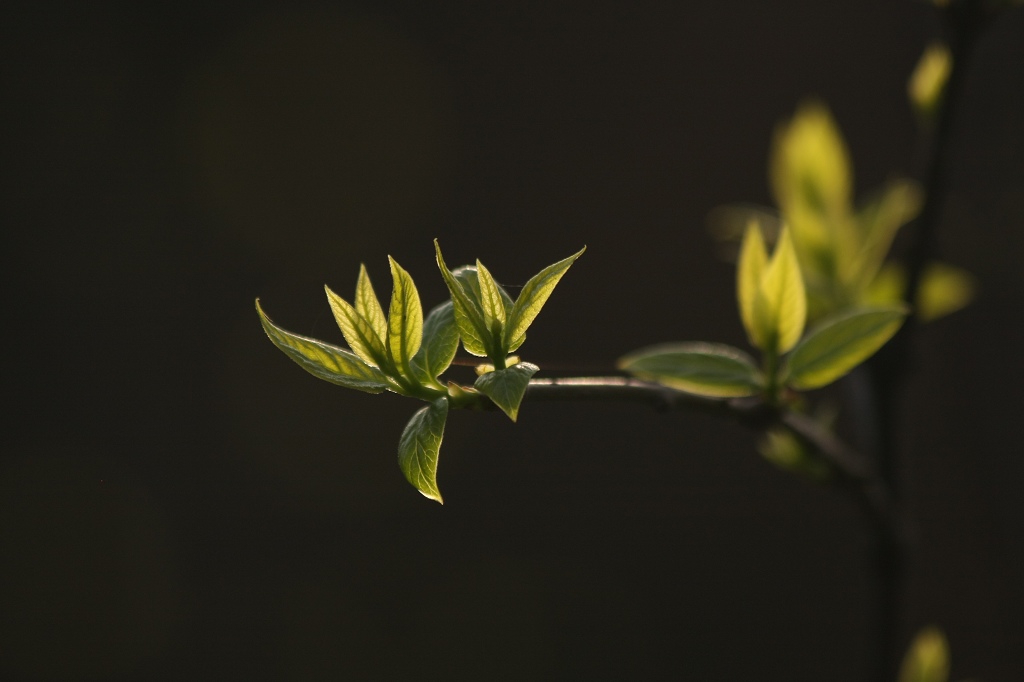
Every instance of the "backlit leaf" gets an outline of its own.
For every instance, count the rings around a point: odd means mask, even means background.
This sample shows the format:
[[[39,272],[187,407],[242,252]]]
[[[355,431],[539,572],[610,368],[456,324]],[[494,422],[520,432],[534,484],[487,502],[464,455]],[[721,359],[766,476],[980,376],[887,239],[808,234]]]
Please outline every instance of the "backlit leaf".
[[[545,268],[529,280],[524,286],[518,297],[508,318],[504,332],[505,346],[510,349],[518,339],[523,336],[538,314],[561,278],[577,258],[583,254],[587,247],[583,247],[580,251],[556,263]]]
[[[902,663],[898,682],[947,682],[949,675],[949,653],[946,638],[938,628],[930,627],[921,631],[915,638]]]
[[[949,314],[963,308],[973,299],[976,286],[974,278],[965,270],[941,263],[932,263],[927,266],[923,272],[915,306],[916,313],[922,321],[931,321]]]
[[[478,259],[476,264],[481,307],[484,317],[485,324],[492,336],[500,340],[501,330],[506,322],[506,311],[504,300],[501,295],[501,289],[485,266]],[[504,349],[494,349],[504,354]]]
[[[768,259],[764,240],[759,222],[750,221],[747,226],[741,245],[737,269],[737,294],[741,318],[751,344],[757,347],[764,347],[767,342],[768,330],[761,329],[755,323],[754,311],[755,303],[761,284]]]
[[[425,407],[416,412],[405,428],[400,438],[398,456],[399,465],[407,480],[425,497],[444,503],[436,481],[439,450],[441,445],[448,409],[448,400],[442,397],[435,400]]]
[[[384,340],[387,336],[387,324],[385,315],[372,286],[365,266],[361,264],[356,289],[354,305],[357,312],[367,320],[380,339]]]
[[[927,120],[931,118],[941,102],[952,67],[952,56],[948,47],[944,44],[936,42],[926,47],[912,73],[907,85],[909,99],[918,115]]]
[[[433,381],[450,366],[458,348],[459,336],[454,316],[454,307],[452,301],[446,301],[433,309],[428,315],[424,324],[422,344],[412,362],[414,369],[418,370],[426,381]]]
[[[256,306],[263,328],[272,342],[290,358],[307,371],[317,377],[342,386],[370,393],[379,393],[390,387],[386,378],[378,369],[367,364],[353,353],[318,340],[291,333],[275,325],[264,313],[257,298]]]
[[[369,321],[347,302],[325,285],[325,290],[333,315],[347,342],[354,352],[367,363],[380,367],[388,367],[387,353],[382,339]]]
[[[618,367],[640,378],[692,393],[712,397],[738,397],[755,395],[763,389],[763,379],[755,363],[751,357],[738,349],[722,344],[700,343],[680,343],[659,345],[639,350],[620,359]]]
[[[420,347],[422,341],[423,323],[423,314],[418,292],[411,277],[394,259],[389,257],[393,281],[393,288],[387,324],[388,332],[386,342],[387,352],[398,368],[406,368]]]
[[[906,316],[906,310],[901,307],[884,308],[859,308],[825,319],[795,347],[788,357],[783,372],[784,381],[796,389],[812,389],[827,385],[844,375],[872,355],[896,333]]]
[[[520,362],[504,369],[488,372],[478,377],[474,385],[476,389],[487,396],[514,421],[516,421],[520,404],[527,388],[530,378],[540,369],[535,365],[525,362]]]
[[[478,303],[479,293],[473,296],[464,284],[448,268],[444,261],[438,242],[435,238],[434,242],[438,267],[449,290],[454,306],[455,318],[464,348],[471,354],[478,356],[488,356],[488,331],[483,317],[483,313]]]
[[[802,334],[806,320],[807,300],[799,264],[789,230],[784,229],[764,273],[759,291],[755,298],[753,315],[755,328],[767,331],[768,340],[762,348],[770,352],[784,353],[795,345]]]

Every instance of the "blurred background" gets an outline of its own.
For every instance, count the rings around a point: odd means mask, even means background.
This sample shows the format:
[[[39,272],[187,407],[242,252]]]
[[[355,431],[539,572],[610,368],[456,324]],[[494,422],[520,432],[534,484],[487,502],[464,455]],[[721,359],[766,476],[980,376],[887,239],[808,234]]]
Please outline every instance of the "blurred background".
[[[445,297],[430,241],[439,237],[451,266],[481,258],[502,283],[519,285],[540,268],[588,245],[535,324],[522,354],[549,371],[609,372],[619,355],[658,341],[705,339],[745,345],[733,297],[733,272],[705,227],[708,210],[728,202],[770,203],[765,170],[772,131],[808,95],[827,101],[850,145],[860,196],[897,174],[919,175],[922,159],[905,80],[938,26],[927,2],[870,0],[710,3],[518,2],[217,2],[13,4],[0,26],[5,119],[2,156],[3,409],[0,470],[0,675],[5,680],[562,680],[566,679],[863,680],[868,669],[870,596],[866,530],[850,500],[779,471],[757,456],[753,434],[710,416],[656,413],[638,405],[525,404],[515,426],[500,414],[452,413],[438,474],[446,506],[427,501],[405,482],[395,462],[398,436],[417,404],[394,396],[357,394],[316,380],[287,360],[262,334],[253,300],[289,330],[341,343],[321,286],[350,296],[361,261],[387,297],[389,253],[412,273],[427,308]],[[918,363],[903,402],[902,468],[916,551],[902,619],[904,642],[928,622],[947,629],[956,677],[991,681],[1024,679],[1024,439],[1019,388],[1024,382],[1024,8],[1017,7],[987,32],[970,69],[951,151],[952,185],[939,234],[943,258],[976,274],[981,292],[972,307],[927,327],[916,341]]]

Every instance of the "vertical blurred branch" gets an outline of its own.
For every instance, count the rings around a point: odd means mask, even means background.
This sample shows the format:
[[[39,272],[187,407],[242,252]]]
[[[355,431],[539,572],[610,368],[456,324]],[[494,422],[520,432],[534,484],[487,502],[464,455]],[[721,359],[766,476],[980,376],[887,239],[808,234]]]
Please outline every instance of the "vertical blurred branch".
[[[925,267],[935,256],[939,220],[948,194],[949,174],[949,151],[965,77],[975,45],[995,11],[991,4],[982,0],[953,0],[949,2],[936,2],[952,63],[944,93],[937,106],[929,133],[922,138],[925,148],[922,182],[926,193],[921,212],[908,231],[909,237],[904,256],[908,274],[906,300],[916,302]],[[897,510],[902,504],[902,494],[898,472],[899,405],[905,381],[913,369],[912,341],[920,322],[920,315],[913,315],[893,340],[868,363],[866,381],[859,377],[869,411],[865,447],[874,451],[879,475],[890,492]],[[872,677],[880,682],[891,682],[896,676],[901,648],[900,613],[906,575],[906,543],[901,526],[876,525],[872,564],[874,569],[876,597],[874,664]]]

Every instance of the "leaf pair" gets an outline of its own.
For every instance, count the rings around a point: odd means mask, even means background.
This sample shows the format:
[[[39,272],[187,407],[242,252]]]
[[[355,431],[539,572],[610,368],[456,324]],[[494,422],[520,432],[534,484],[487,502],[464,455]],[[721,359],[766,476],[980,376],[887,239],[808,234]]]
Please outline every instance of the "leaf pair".
[[[475,388],[488,397],[514,421],[530,378],[539,368],[529,363],[516,362],[507,367],[509,356],[525,342],[526,332],[537,316],[557,284],[575,260],[585,251],[585,247],[575,254],[543,269],[527,282],[515,302],[495,280],[487,268],[478,260],[475,266],[464,266],[451,272],[444,260],[439,244],[435,239],[435,249],[438,266],[449,290],[454,308],[454,317],[463,345],[470,354],[489,358],[494,368],[476,379]]]
[[[806,319],[806,300],[800,269],[788,230],[782,229],[774,255],[769,259],[759,225],[751,223],[744,237],[738,266],[737,294],[742,321],[752,344],[765,352],[764,369],[759,369],[753,358],[738,349],[723,344],[691,343],[661,345],[640,350],[621,359],[619,367],[641,378],[699,395],[716,398],[746,397],[764,393],[769,401],[775,401],[775,392],[783,385],[802,390],[817,388],[835,381],[872,355],[895,334],[907,313],[903,307],[860,307],[825,319],[801,339]],[[788,352],[781,367],[777,358]]]

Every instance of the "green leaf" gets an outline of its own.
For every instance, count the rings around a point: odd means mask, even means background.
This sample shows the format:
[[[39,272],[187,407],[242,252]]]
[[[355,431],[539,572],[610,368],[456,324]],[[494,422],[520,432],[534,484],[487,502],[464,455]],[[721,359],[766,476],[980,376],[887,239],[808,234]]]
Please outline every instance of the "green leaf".
[[[945,636],[938,628],[930,627],[921,631],[915,638],[902,663],[898,682],[947,682],[949,674],[949,655],[948,646]]]
[[[443,259],[438,240],[434,240],[438,266],[451,295],[456,321],[463,345],[470,354],[477,356],[488,356],[488,350],[486,340],[489,336],[488,330],[484,321],[483,312],[474,298],[479,299],[478,291],[475,297],[471,295],[470,290],[448,268]]]
[[[356,311],[366,319],[379,338],[383,340],[387,337],[387,321],[379,300],[374,291],[367,272],[365,266],[361,264],[356,289],[354,305]]]
[[[824,320],[795,347],[788,357],[783,372],[783,380],[794,388],[805,390],[824,386],[838,379],[872,355],[896,333],[906,316],[906,310],[901,307],[882,308],[857,308]]]
[[[462,285],[465,292],[470,299],[475,302],[483,315],[483,294],[481,288],[481,281],[476,265],[465,265],[455,269],[452,273],[456,280]],[[506,321],[515,303],[502,286],[496,285],[504,307]],[[520,347],[525,340],[525,333],[517,339],[504,352],[497,352],[493,355],[501,355],[514,351]],[[487,336],[491,336],[489,326]],[[482,355],[492,355],[485,351]],[[486,346],[485,341],[480,342]]]
[[[400,437],[398,457],[399,465],[407,480],[424,496],[443,504],[443,500],[437,485],[436,477],[439,452],[448,410],[448,400],[442,397],[434,400],[427,406],[417,411],[408,423]]]
[[[894,238],[900,228],[916,216],[920,209],[923,199],[923,193],[916,183],[903,179],[890,181],[881,194],[865,203],[857,212],[856,220],[860,231],[863,235],[863,244],[855,259],[855,273],[854,278],[861,289],[867,286],[875,278],[882,266],[890,250]]]
[[[390,387],[386,378],[378,369],[367,364],[353,353],[318,340],[291,333],[275,325],[264,313],[257,298],[256,306],[263,328],[272,342],[290,358],[307,371],[317,377],[342,386],[370,393],[379,393]]]
[[[789,229],[784,229],[762,277],[761,285],[755,298],[753,309],[754,327],[766,336],[765,343],[761,348],[767,352],[784,353],[793,347],[800,338],[806,321],[807,299],[799,264]]]
[[[916,313],[922,321],[932,321],[965,307],[973,299],[976,286],[974,278],[965,270],[941,263],[936,262],[928,265],[923,272],[915,304]]]
[[[767,344],[767,331],[757,326],[754,313],[756,300],[768,259],[763,234],[759,224],[752,219],[748,224],[742,240],[737,268],[737,294],[741,318],[751,344],[760,348]]]
[[[520,362],[504,369],[488,372],[478,377],[474,385],[477,390],[486,395],[504,412],[509,416],[512,421],[516,421],[520,404],[524,395],[530,379],[540,369],[536,365],[525,362]]]
[[[481,306],[484,318],[484,322],[492,338],[496,340],[496,346],[493,350],[498,355],[503,356],[507,354],[505,348],[501,347],[501,332],[506,320],[506,311],[504,300],[501,295],[501,289],[485,266],[478,259],[476,265]]]
[[[410,362],[420,348],[423,330],[423,314],[418,292],[410,275],[389,256],[389,261],[393,278],[393,288],[387,325],[387,351],[396,366],[400,368],[408,375],[410,371]]]
[[[424,380],[432,382],[449,367],[458,349],[459,337],[454,315],[454,306],[450,300],[433,308],[427,317],[424,325],[422,345],[412,362],[414,369],[420,372]]]
[[[382,338],[367,319],[362,315],[351,305],[325,285],[325,289],[331,309],[337,323],[350,347],[358,356],[369,364],[384,368],[388,367],[388,357]]]
[[[728,345],[696,342],[658,345],[636,351],[619,360],[618,367],[640,378],[699,395],[714,397],[738,397],[755,395],[763,389],[763,379],[753,359],[745,353]]]
[[[585,245],[579,252],[545,268],[527,282],[520,293],[509,316],[504,331],[505,346],[511,350],[515,342],[523,336],[538,314],[561,278],[577,258],[583,254],[586,249]]]
[[[907,84],[909,99],[917,114],[926,122],[931,122],[942,100],[947,82],[952,69],[952,55],[948,46],[939,42],[933,42],[923,52]]]

